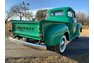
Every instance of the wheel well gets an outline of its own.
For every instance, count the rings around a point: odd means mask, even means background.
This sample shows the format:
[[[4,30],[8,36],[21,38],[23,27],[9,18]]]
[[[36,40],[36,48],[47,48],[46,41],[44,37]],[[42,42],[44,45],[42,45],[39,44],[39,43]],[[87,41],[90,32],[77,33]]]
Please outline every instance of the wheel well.
[[[70,33],[66,32],[63,34],[65,35],[67,40],[69,40],[69,34]]]

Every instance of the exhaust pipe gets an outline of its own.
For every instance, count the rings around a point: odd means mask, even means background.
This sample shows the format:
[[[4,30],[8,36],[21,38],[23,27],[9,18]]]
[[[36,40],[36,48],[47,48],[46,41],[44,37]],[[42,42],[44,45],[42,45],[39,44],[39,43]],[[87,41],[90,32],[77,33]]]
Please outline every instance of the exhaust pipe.
[[[26,45],[29,46],[33,47],[31,46],[43,49],[46,49],[46,45],[39,44],[35,44],[28,42],[27,42],[20,40],[15,39],[11,37],[8,37],[10,41],[20,44]]]

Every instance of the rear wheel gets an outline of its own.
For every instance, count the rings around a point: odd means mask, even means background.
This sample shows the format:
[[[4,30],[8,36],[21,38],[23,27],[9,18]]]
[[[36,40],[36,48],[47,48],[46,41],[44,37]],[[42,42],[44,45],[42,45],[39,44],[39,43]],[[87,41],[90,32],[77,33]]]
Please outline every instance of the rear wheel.
[[[60,41],[60,44],[54,47],[48,47],[47,45],[47,50],[55,51],[62,54],[65,50],[66,46],[66,42],[67,44],[66,40],[67,42],[66,37],[65,35],[63,36],[62,37]]]
[[[56,51],[60,53],[63,53],[65,51],[66,45],[67,41],[66,43],[67,39],[66,41],[66,36],[65,35],[63,36],[62,37],[60,41],[60,44],[56,47]]]

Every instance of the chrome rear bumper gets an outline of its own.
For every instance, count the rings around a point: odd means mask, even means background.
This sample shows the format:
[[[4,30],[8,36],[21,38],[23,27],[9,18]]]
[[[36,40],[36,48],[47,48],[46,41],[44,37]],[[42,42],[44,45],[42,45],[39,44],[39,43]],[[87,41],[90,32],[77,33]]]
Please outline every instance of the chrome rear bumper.
[[[10,41],[14,42],[18,44],[21,44],[29,46],[33,47],[31,46],[39,48],[46,49],[46,46],[41,44],[35,44],[28,42],[27,42],[20,40],[15,39],[11,37],[8,37]]]

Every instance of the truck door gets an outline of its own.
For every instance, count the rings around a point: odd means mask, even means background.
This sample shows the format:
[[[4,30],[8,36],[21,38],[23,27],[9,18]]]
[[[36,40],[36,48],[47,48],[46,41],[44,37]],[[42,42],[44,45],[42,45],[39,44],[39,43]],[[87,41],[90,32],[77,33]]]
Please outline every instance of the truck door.
[[[75,12],[71,10],[68,11],[68,16],[70,19],[70,28],[71,34],[75,33],[76,29],[76,23]]]

